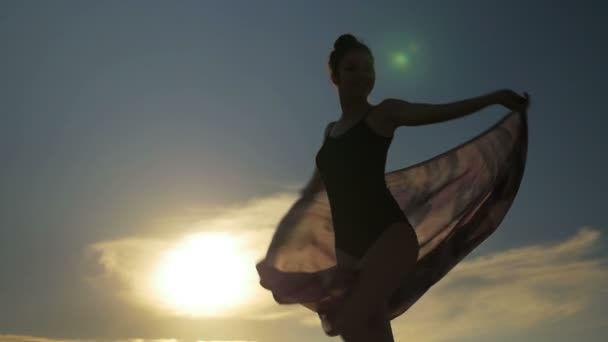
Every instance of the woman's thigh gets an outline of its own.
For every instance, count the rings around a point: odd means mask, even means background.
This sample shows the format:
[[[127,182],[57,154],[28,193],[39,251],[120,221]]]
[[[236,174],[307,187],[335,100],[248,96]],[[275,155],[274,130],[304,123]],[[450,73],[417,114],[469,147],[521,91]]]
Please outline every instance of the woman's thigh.
[[[358,326],[365,326],[373,316],[385,309],[390,297],[413,269],[417,259],[418,251],[418,245],[415,233],[408,223],[399,222],[392,225],[374,242],[358,265],[359,275],[351,290],[337,313],[335,323],[339,332],[348,329],[354,329]]]
[[[412,227],[406,222],[396,222],[390,226],[385,231],[374,243],[369,249],[359,263],[359,276],[354,290],[350,299],[356,302],[360,301],[360,305],[352,305],[359,308],[368,307],[372,311],[388,302],[392,294],[404,280],[413,270],[417,260],[419,247],[416,235]]]

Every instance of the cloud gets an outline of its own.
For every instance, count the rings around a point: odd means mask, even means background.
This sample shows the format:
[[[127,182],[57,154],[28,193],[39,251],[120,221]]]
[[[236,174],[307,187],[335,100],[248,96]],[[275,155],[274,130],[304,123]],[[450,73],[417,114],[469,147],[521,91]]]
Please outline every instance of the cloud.
[[[407,312],[392,321],[395,339],[410,339],[423,342],[437,342],[522,332],[545,323],[571,318],[584,311],[595,300],[608,298],[608,274],[606,257],[591,257],[591,252],[597,249],[600,236],[600,230],[582,227],[572,238],[560,242],[524,246],[464,260],[430,290]],[[127,299],[138,298],[138,304],[145,304],[163,314],[178,314],[156,306],[154,297],[142,283],[149,276],[162,253],[170,249],[185,235],[215,231],[232,232],[251,261],[249,287],[253,294],[251,301],[235,310],[223,313],[222,317],[263,321],[282,320],[321,330],[317,315],[304,307],[296,305],[278,305],[267,290],[260,287],[254,265],[264,254],[279,219],[296,198],[288,193],[272,197],[253,200],[243,206],[218,210],[213,215],[184,226],[175,227],[177,233],[170,238],[163,236],[140,238],[135,237],[97,243],[89,248],[104,271],[96,275],[93,282],[113,293],[122,292]]]
[[[139,339],[141,338],[118,340],[105,341],[89,340],[70,340],[52,339],[37,337],[26,336],[12,335],[0,335],[0,342],[190,342],[190,341],[175,339]],[[196,340],[193,342],[258,342],[256,341],[232,340]]]
[[[151,280],[164,254],[173,249],[186,237],[217,232],[227,233],[237,241],[239,253],[245,255],[250,264],[243,290],[251,293],[249,302],[231,310],[215,314],[215,317],[227,317],[257,320],[269,320],[290,318],[310,311],[302,307],[278,307],[272,297],[271,293],[261,287],[254,264],[263,257],[279,220],[283,214],[293,203],[296,199],[295,195],[285,193],[266,198],[255,199],[238,207],[208,210],[208,217],[171,227],[172,235],[137,237],[128,237],[111,241],[101,241],[87,247],[86,256],[93,259],[98,269],[85,279],[89,285],[95,289],[121,297],[123,301],[138,305],[142,305],[161,315],[188,315],[170,308],[160,303],[157,292],[151,288]]]
[[[607,258],[585,258],[597,248],[600,235],[598,230],[583,228],[572,238],[564,242],[550,245],[534,245],[504,251],[462,262],[440,281],[407,312],[393,321],[395,339],[409,339],[424,342],[436,342],[520,333],[543,323],[553,322],[579,314],[594,301],[607,295],[608,279]]]
[[[596,300],[608,300],[608,258],[587,258],[598,246],[600,231],[582,227],[573,238],[560,243],[527,246],[499,252],[463,261],[434,286],[408,311],[392,321],[395,340],[412,340],[422,342],[437,342],[463,340],[521,333],[539,325],[573,317],[582,312]],[[299,323],[312,327],[319,327],[319,319],[310,315],[299,315]],[[589,325],[601,326],[601,322],[589,322]]]
[[[3,342],[85,342],[81,340],[68,340],[54,339],[50,339],[38,337],[27,336],[11,335],[4,335],[0,334],[0,341]]]

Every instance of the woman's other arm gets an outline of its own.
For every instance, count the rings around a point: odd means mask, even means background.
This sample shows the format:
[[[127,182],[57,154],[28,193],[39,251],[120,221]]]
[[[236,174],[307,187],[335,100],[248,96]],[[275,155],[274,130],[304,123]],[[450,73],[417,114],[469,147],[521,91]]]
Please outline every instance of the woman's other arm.
[[[430,124],[442,122],[465,116],[478,111],[491,105],[498,104],[502,105],[514,111],[526,111],[529,103],[529,96],[525,92],[525,98],[510,90],[500,90],[488,94],[455,102],[443,104],[434,104],[412,103],[397,99],[386,99],[380,105],[389,118],[396,127],[401,126],[414,126]]]

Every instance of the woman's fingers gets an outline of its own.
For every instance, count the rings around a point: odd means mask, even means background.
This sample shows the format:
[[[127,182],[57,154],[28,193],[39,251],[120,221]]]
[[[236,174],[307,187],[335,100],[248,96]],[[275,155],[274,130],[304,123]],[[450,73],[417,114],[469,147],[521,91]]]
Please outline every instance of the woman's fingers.
[[[517,111],[521,112],[525,112],[528,108],[530,103],[529,97],[530,98],[528,93],[527,92],[523,92],[524,96],[520,98],[519,110]]]
[[[522,96],[513,91],[510,91],[510,95],[507,101],[506,100],[505,106],[509,109],[513,111],[520,112],[525,112],[527,109],[529,105],[529,95],[527,92],[523,92],[524,96]]]

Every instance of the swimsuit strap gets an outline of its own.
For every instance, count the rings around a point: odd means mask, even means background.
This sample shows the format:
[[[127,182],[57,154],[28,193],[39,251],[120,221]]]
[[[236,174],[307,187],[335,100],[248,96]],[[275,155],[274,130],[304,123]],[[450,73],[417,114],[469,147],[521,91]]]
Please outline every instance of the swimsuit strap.
[[[374,108],[373,106],[367,110],[364,114],[361,119],[356,122],[355,125],[351,126],[350,130],[351,129],[360,124],[363,123],[369,114]]]
[[[363,122],[369,114],[374,108],[374,106],[373,106],[367,110],[361,119],[356,122],[350,129],[351,129]],[[333,129],[333,127],[336,122],[337,121],[331,121],[326,128],[325,135],[325,139],[330,134]]]
[[[359,121],[364,121],[369,114],[374,108],[374,106],[371,106],[363,116],[361,120]]]
[[[325,138],[326,140],[328,136],[331,132],[335,123],[335,121],[333,121],[329,123],[326,128],[325,133]]]

